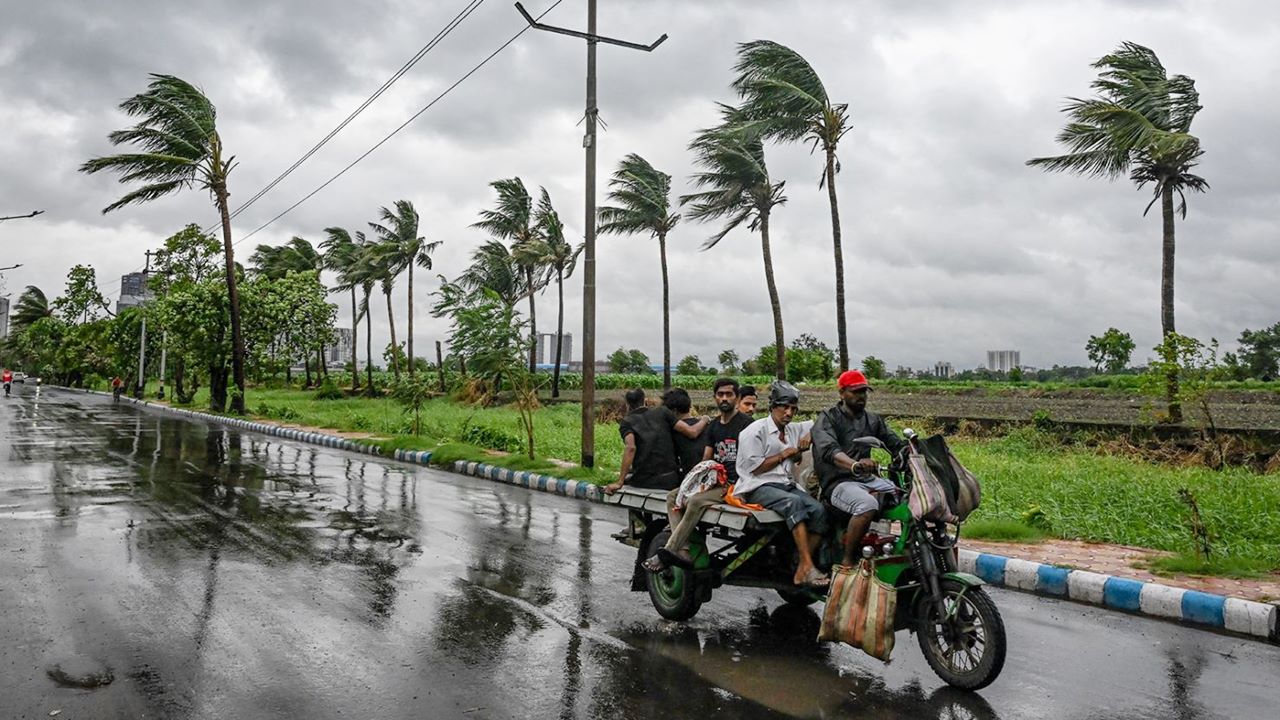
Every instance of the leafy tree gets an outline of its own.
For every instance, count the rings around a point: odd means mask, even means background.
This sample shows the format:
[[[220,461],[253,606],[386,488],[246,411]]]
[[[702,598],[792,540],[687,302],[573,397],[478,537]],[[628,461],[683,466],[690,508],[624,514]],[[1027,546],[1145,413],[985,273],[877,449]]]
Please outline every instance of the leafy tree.
[[[1268,328],[1256,331],[1244,330],[1239,339],[1239,361],[1250,377],[1268,381],[1273,380],[1280,374],[1280,321]]]
[[[1013,366],[1008,373],[1008,380],[1015,383],[1023,381],[1023,369],[1019,366]]]
[[[510,256],[523,277],[523,289],[529,303],[529,371],[534,372],[536,368],[536,354],[534,348],[537,335],[535,294],[546,286],[545,270],[539,261],[540,253],[530,246],[539,240],[535,221],[532,198],[519,176],[495,181],[489,184],[497,192],[497,202],[494,208],[480,211],[480,219],[471,226],[483,230],[500,240],[511,241]]]
[[[806,333],[798,336],[787,350],[787,379],[791,381],[826,381],[834,376],[834,352],[811,334]]]
[[[1091,362],[1093,362],[1096,370],[1100,371],[1105,368],[1108,373],[1117,373],[1127,367],[1136,346],[1130,335],[1112,327],[1099,336],[1090,336],[1086,346],[1086,351]]]
[[[99,311],[107,311],[107,301],[97,286],[95,269],[90,266],[78,264],[69,269],[65,293],[53,302],[54,309],[63,319],[72,324],[83,324],[97,319]]]
[[[663,317],[663,388],[671,387],[670,323],[669,279],[666,246],[667,236],[680,220],[680,215],[673,213],[670,200],[671,176],[656,169],[645,159],[633,153],[623,158],[610,181],[610,190],[607,200],[615,205],[599,208],[600,233],[627,235],[647,234],[658,241],[662,279]]]
[[[394,384],[391,395],[393,399],[405,407],[412,417],[411,431],[416,437],[421,431],[421,410],[424,404],[435,394],[430,378],[425,374],[416,377],[412,375]]]
[[[139,181],[145,183],[103,209],[104,214],[135,203],[147,202],[196,185],[210,192],[221,218],[226,282],[231,327],[232,369],[237,392],[233,394],[232,412],[244,414],[244,348],[231,233],[227,178],[234,165],[234,157],[224,155],[224,148],[216,127],[216,111],[214,105],[198,88],[174,76],[154,74],[147,90],[124,101],[119,107],[129,115],[141,119],[131,128],[110,133],[107,138],[114,145],[135,145],[141,151],[90,159],[79,170],[91,174],[106,170],[119,172],[123,183]]]
[[[564,280],[574,272],[578,256],[585,248],[584,242],[574,246],[564,238],[564,226],[553,206],[546,189],[542,188],[539,203],[535,214],[538,230],[541,238],[542,262],[555,275],[557,283],[558,305],[556,344],[552,385],[552,398],[559,397],[561,367],[564,360],[562,356],[564,329]]]
[[[886,366],[884,361],[874,356],[868,356],[863,359],[862,364],[863,371],[869,379],[882,379],[886,377]]]
[[[727,349],[720,352],[717,359],[723,374],[733,374],[737,372],[740,361],[738,354],[733,349]]]
[[[440,246],[441,241],[428,242],[419,233],[420,216],[411,202],[406,200],[398,200],[393,204],[394,210],[383,207],[379,210],[380,223],[369,223],[373,234],[388,251],[390,269],[397,274],[407,270],[408,315],[407,338],[408,373],[412,377],[415,369],[412,360],[415,356],[414,349],[414,283],[413,270],[415,265],[427,270],[432,270],[432,253]]]
[[[213,280],[220,266],[221,245],[216,238],[206,234],[196,224],[190,224],[166,239],[163,246],[154,256],[155,269],[147,282],[161,305],[173,287],[183,288]],[[175,328],[165,323],[170,314],[153,309],[148,319],[157,330],[167,331],[172,359],[170,366],[173,375],[175,395],[180,402],[189,403],[198,385],[198,377],[193,374],[188,384],[188,369],[197,367],[196,359],[191,353],[182,351],[190,346],[181,333],[193,326]]]
[[[260,245],[250,259],[250,263],[255,266],[258,273],[272,280],[280,280],[291,274],[310,272],[318,273],[325,268],[325,257],[308,241],[303,238],[295,236],[287,244],[276,247]],[[325,364],[323,355],[324,345],[330,340],[324,337],[316,346],[298,348],[298,353],[303,360],[307,377],[305,386],[311,387],[311,358],[313,351],[317,375],[316,382],[318,386],[320,374],[325,373]],[[286,372],[292,363],[286,363]]]
[[[839,141],[849,130],[847,104],[832,103],[819,76],[805,59],[793,50],[773,41],[757,40],[739,45],[733,86],[742,99],[741,114],[750,127],[747,131],[785,142],[805,141],[812,151],[821,149],[826,163],[818,186],[827,190],[831,216],[834,258],[839,366],[848,369],[850,360],[846,327],[841,229],[835,185],[836,174],[842,169],[836,154]]]
[[[678,374],[685,375],[698,375],[702,373],[702,368],[700,359],[694,355],[688,355],[680,360],[676,370]]]
[[[1155,347],[1156,357],[1149,365],[1141,387],[1144,393],[1158,397],[1167,391],[1169,376],[1173,375],[1179,378],[1175,403],[1180,407],[1186,404],[1197,409],[1196,420],[1204,437],[1216,450],[1215,467],[1219,469],[1225,465],[1225,446],[1218,434],[1209,398],[1213,382],[1218,372],[1218,343],[1214,339],[1207,345],[1192,337],[1171,332]],[[1181,413],[1178,420],[1168,417],[1160,418],[1161,422],[1181,422]]]
[[[608,356],[607,360],[613,373],[653,373],[648,356],[637,349],[626,350],[620,347]]]
[[[1026,164],[1053,172],[1068,172],[1085,176],[1115,179],[1125,174],[1140,188],[1152,183],[1154,194],[1143,215],[1158,201],[1161,205],[1163,231],[1162,250],[1161,314],[1162,336],[1176,333],[1174,318],[1175,193],[1180,201],[1178,212],[1186,219],[1186,191],[1204,192],[1209,186],[1205,179],[1191,172],[1203,153],[1199,138],[1190,133],[1190,126],[1201,107],[1193,79],[1183,75],[1169,76],[1153,50],[1128,41],[1091,65],[1101,72],[1091,86],[1098,94],[1090,99],[1070,98],[1063,111],[1070,119],[1056,139],[1069,150],[1065,155],[1030,159]],[[1177,374],[1168,376],[1167,401],[1170,420],[1180,422],[1180,410],[1177,404]]]
[[[744,224],[752,231],[759,231],[767,286],[773,315],[776,357],[773,364],[778,378],[784,379],[786,364],[782,312],[773,270],[769,231],[769,223],[773,209],[786,201],[783,182],[774,183],[768,175],[761,138],[735,131],[735,109],[722,105],[721,110],[724,122],[721,126],[701,131],[689,147],[695,153],[695,163],[701,170],[693,176],[692,183],[700,191],[681,197],[681,204],[689,207],[689,218],[699,221],[724,220],[723,228],[702,245],[704,250],[715,246],[733,230]]]

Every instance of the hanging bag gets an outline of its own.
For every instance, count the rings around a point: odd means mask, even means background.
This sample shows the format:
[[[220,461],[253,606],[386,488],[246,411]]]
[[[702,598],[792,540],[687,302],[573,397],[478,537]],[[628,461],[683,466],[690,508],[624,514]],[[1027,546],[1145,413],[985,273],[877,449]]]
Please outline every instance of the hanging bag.
[[[894,624],[896,609],[896,588],[876,577],[873,560],[865,559],[856,567],[835,566],[818,637],[820,641],[839,641],[861,649],[873,657],[888,662],[894,645]]]
[[[925,520],[950,523],[958,522],[958,518],[952,511],[945,487],[932,470],[924,454],[913,452],[907,457],[912,476],[912,481],[908,499],[908,506],[914,519],[918,521]]]

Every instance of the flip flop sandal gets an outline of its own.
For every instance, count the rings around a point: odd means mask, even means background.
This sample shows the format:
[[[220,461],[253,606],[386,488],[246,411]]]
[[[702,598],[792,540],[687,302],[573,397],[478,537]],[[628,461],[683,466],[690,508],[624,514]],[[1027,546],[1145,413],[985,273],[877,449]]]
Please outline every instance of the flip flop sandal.
[[[686,569],[692,569],[694,563],[681,557],[676,553],[669,550],[664,547],[657,550],[657,555],[662,562],[667,566],[674,566]]]
[[[665,570],[667,566],[658,555],[656,555],[649,558],[642,563],[642,568],[648,572],[653,573],[659,573]]]

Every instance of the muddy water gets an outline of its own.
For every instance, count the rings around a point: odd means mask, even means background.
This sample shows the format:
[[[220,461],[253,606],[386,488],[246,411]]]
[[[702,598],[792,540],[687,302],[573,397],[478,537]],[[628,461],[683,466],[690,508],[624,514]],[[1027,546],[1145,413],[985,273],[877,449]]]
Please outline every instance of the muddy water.
[[[949,691],[926,668],[911,636],[904,634],[888,667],[843,647],[815,643],[815,611],[782,606],[771,593],[725,588],[688,624],[659,621],[643,595],[626,591],[632,552],[609,538],[622,522],[616,510],[432,471],[162,416],[86,395],[21,389],[0,408],[7,453],[0,454],[0,717],[84,717],[675,718],[868,717],[955,718],[1266,717],[1275,706],[1280,651],[1260,644],[1008,593],[996,593],[1012,642],[1006,673],[980,697]]]

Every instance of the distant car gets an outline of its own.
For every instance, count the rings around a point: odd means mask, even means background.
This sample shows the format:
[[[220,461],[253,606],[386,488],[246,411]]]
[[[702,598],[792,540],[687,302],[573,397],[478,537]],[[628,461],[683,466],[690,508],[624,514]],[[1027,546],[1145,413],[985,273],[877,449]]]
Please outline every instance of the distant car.
[[[12,381],[21,383],[25,384],[26,374],[22,372],[16,371],[12,373]]]

